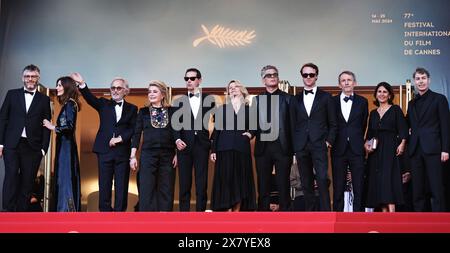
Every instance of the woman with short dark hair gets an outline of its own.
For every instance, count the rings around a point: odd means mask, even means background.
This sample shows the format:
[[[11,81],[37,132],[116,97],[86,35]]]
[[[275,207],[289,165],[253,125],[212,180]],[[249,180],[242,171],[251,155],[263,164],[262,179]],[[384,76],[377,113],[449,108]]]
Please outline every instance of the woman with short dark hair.
[[[399,106],[393,104],[394,94],[391,85],[385,82],[381,82],[377,86],[374,93],[375,104],[379,107],[371,111],[369,118],[368,129],[366,139],[365,148],[368,153],[368,184],[367,207],[380,208],[384,212],[395,212],[395,206],[403,203],[402,184],[401,168],[399,158],[404,153],[408,131],[406,122],[403,112]]]

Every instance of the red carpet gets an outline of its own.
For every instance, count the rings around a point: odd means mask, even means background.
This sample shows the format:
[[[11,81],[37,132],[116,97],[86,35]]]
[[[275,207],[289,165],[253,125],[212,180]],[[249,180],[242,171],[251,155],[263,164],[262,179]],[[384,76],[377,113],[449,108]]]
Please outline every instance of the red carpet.
[[[244,213],[194,213],[184,213],[174,212],[172,213],[0,213],[0,233],[66,233],[70,232],[91,233],[221,233],[366,233],[370,232],[391,233],[450,233],[450,213],[345,213],[323,212],[264,213],[258,212]]]

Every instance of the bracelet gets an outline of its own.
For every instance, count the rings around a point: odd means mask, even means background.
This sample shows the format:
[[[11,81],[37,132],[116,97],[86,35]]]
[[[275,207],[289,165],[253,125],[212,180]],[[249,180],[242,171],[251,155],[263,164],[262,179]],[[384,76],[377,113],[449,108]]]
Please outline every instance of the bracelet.
[[[136,156],[133,156],[128,159],[130,160],[136,159]]]

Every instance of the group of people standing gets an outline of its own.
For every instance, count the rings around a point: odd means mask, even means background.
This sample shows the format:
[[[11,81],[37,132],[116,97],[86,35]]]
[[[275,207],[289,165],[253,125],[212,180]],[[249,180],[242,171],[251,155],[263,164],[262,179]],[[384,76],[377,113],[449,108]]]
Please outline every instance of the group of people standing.
[[[201,91],[202,74],[197,68],[187,68],[184,78],[188,93],[170,103],[167,84],[158,80],[150,80],[146,104],[141,109],[123,99],[129,92],[128,82],[119,76],[110,83],[111,99],[99,98],[92,94],[79,72],[59,78],[56,83],[57,100],[62,107],[54,125],[51,121],[49,97],[37,92],[40,74],[39,68],[33,64],[24,68],[22,80],[25,87],[8,91],[0,111],[0,156],[5,158],[5,178],[3,188],[3,211],[27,211],[33,184],[41,160],[48,149],[51,130],[56,133],[56,151],[54,165],[54,211],[81,211],[80,170],[75,133],[77,113],[81,108],[80,95],[99,113],[100,124],[92,150],[97,154],[99,177],[99,211],[125,211],[127,207],[128,186],[130,171],[137,172],[139,196],[139,211],[173,211],[176,170],[179,178],[179,211],[190,211],[192,182],[195,181],[196,211],[207,210],[208,160],[214,161],[214,175],[212,185],[211,209],[215,211],[270,211],[270,200],[272,173],[275,168],[275,180],[279,195],[279,211],[288,211],[290,207],[290,173],[293,157],[296,159],[305,201],[305,210],[312,211],[319,205],[321,211],[343,211],[347,169],[351,172],[354,199],[353,211],[363,211],[365,207],[379,208],[383,211],[395,211],[395,206],[403,203],[401,157],[408,154],[411,161],[414,210],[425,211],[426,202],[430,200],[432,211],[445,211],[442,163],[449,159],[449,109],[446,97],[430,90],[430,74],[426,69],[417,68],[413,75],[418,94],[409,104],[406,118],[399,106],[393,104],[394,94],[391,84],[380,82],[374,92],[375,111],[368,112],[368,100],[353,91],[357,83],[355,74],[350,71],[341,72],[337,81],[342,91],[335,97],[317,87],[319,68],[314,63],[306,63],[299,69],[304,86],[301,93],[293,96],[278,89],[279,73],[275,66],[267,65],[261,69],[261,79],[265,92],[253,98],[252,103],[244,85],[237,80],[231,80],[226,87],[225,103],[217,107],[214,97]],[[329,193],[328,162],[329,150],[331,155],[333,187],[333,207]],[[257,188],[255,187],[250,142],[255,137],[254,157],[256,164]],[[214,126],[211,136],[208,125],[212,117]],[[111,202],[113,181],[115,193],[114,207]],[[319,197],[315,196],[314,184],[318,187]]]

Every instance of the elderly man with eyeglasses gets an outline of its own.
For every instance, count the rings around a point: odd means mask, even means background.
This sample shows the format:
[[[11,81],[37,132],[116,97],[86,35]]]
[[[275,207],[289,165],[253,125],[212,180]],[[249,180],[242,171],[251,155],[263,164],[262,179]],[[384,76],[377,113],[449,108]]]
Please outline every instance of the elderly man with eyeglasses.
[[[114,78],[110,85],[111,99],[101,98],[97,98],[88,88],[82,76],[78,73],[74,73],[70,76],[78,83],[80,91],[87,103],[91,106],[98,112],[100,119],[100,124],[93,147],[93,152],[97,153],[99,176],[99,210],[103,212],[112,211],[126,211],[127,207],[128,190],[130,169],[129,165],[129,161],[131,149],[131,141],[137,117],[137,106],[127,102],[124,98],[129,92],[128,82],[124,78],[118,77]],[[112,186],[113,178],[115,191],[114,206],[112,208]]]

